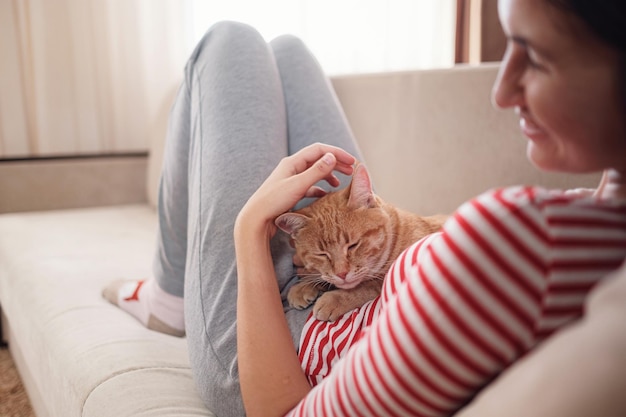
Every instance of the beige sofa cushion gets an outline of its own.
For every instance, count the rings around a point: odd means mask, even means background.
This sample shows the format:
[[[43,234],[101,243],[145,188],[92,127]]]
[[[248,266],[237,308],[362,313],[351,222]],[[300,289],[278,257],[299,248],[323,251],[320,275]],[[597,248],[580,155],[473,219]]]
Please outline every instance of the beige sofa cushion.
[[[144,415],[161,415],[169,409],[176,416],[212,416],[199,399],[190,371],[185,338],[176,338],[148,330],[129,315],[112,306],[101,297],[101,289],[113,279],[146,277],[150,275],[156,228],[156,212],[147,205],[10,214],[0,216],[0,301],[3,311],[10,320],[12,350],[18,350],[40,397],[41,406],[50,416],[75,417],[139,416]],[[121,394],[135,389],[140,395],[136,397]],[[138,385],[132,389],[130,381],[135,381]]]

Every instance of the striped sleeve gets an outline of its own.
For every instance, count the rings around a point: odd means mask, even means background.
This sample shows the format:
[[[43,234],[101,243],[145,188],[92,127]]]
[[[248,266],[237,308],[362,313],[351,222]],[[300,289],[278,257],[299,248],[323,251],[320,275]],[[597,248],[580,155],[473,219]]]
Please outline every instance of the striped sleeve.
[[[550,194],[538,196],[535,188],[516,187],[487,193],[463,205],[446,224],[442,232],[409,248],[395,263],[385,279],[380,314],[364,334],[334,366],[332,372],[303,399],[290,414],[296,416],[446,416],[466,403],[477,391],[511,363],[530,349],[545,335],[565,322],[552,323],[552,311],[560,312],[564,303],[570,302],[567,309],[569,320],[580,313],[582,301],[568,300],[553,292],[553,268],[569,255],[552,249],[559,234],[552,214],[561,203]],[[588,282],[597,281],[621,260],[625,255],[624,209],[612,219],[623,227],[611,240],[614,252],[588,268],[585,276]],[[581,239],[569,249],[584,251],[590,239]],[[589,215],[605,227],[598,214]]]

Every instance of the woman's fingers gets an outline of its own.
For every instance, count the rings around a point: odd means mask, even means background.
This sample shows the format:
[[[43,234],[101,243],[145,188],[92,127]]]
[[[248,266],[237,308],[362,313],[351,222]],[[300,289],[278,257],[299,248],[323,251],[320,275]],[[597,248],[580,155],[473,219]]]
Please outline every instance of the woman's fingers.
[[[320,193],[320,189],[314,186],[319,180],[324,180],[333,187],[336,187],[340,185],[339,179],[334,175],[334,171],[339,169],[336,157],[333,153],[329,152],[325,154],[312,165],[302,172],[293,176],[290,181],[295,181],[308,188],[307,189],[306,197],[320,197],[325,195]],[[351,165],[350,167],[344,167],[344,171],[349,174],[353,173]]]
[[[346,151],[330,145],[320,144],[315,144],[304,148],[292,155],[283,159],[279,165],[267,180],[265,185],[272,188],[277,187],[279,192],[284,195],[298,200],[303,197],[318,197],[323,195],[318,189],[312,188],[319,180],[324,180],[334,187],[339,186],[340,182],[334,174],[334,170],[351,176],[356,159]]]
[[[292,175],[300,180],[313,184],[320,180],[324,180],[330,185],[334,187],[341,185],[339,179],[335,176],[334,171],[340,172],[347,175],[351,175],[353,171],[353,166],[356,160],[351,154],[339,148],[333,146],[321,144],[314,144],[303,149],[288,158],[293,165],[291,169]]]
[[[291,163],[292,174],[298,174],[303,172],[311,167],[329,153],[334,156],[334,163],[333,167],[339,172],[348,175],[352,174],[352,167],[356,160],[352,155],[340,148],[319,143],[307,146],[286,159]]]

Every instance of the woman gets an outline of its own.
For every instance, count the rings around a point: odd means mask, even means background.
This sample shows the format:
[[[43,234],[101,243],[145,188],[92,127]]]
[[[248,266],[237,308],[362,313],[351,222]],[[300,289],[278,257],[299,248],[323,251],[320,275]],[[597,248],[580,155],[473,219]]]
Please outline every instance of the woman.
[[[348,354],[312,393],[295,360],[287,363],[287,352],[274,356],[281,330],[278,315],[260,331],[253,312],[270,309],[272,292],[266,286],[272,279],[249,269],[253,256],[262,253],[262,243],[273,233],[271,219],[294,201],[285,200],[285,205],[267,206],[265,197],[296,182],[302,185],[299,193],[331,171],[334,164],[318,160],[322,152],[285,161],[242,209],[235,232],[239,272],[239,356],[243,398],[251,411],[283,412],[299,401],[295,415],[446,415],[459,407],[495,375],[565,323],[580,314],[583,296],[600,277],[619,266],[625,256],[626,210],[623,177],[626,172],[626,132],[624,128],[624,109],[622,52],[595,35],[571,10],[540,0],[505,0],[498,4],[502,23],[510,42],[494,92],[495,102],[501,107],[514,107],[520,115],[522,129],[528,138],[528,158],[541,169],[575,172],[607,170],[602,183],[593,196],[572,195],[531,188],[514,188],[487,194],[461,207],[442,233],[417,244],[408,251],[417,258],[415,275],[400,262],[386,278],[386,284],[395,280],[405,282],[387,301],[366,335]],[[271,370],[277,379],[263,388],[258,381]],[[291,175],[302,172],[314,177],[308,181]],[[593,259],[584,259],[586,252],[603,263],[592,267]],[[578,216],[597,222],[596,229]],[[282,409],[276,406],[283,400],[287,406]],[[302,171],[313,163],[312,171]],[[259,352],[258,345],[268,348]]]
[[[417,243],[405,253],[414,262],[399,262],[388,274],[378,316],[334,368],[330,375],[312,390],[294,348],[307,316],[284,308],[280,295],[289,285],[291,251],[275,232],[274,219],[306,196],[322,194],[314,185],[323,178],[333,186],[341,184],[332,171],[350,175],[357,151],[340,111],[312,59],[295,39],[285,38],[272,43],[272,53],[254,32],[234,24],[214,28],[194,53],[172,116],[161,191],[159,251],[155,265],[155,279],[142,286],[134,282],[111,286],[106,296],[153,328],[182,332],[182,281],[185,286],[185,323],[196,380],[207,405],[219,415],[242,415],[237,388],[239,377],[245,410],[250,415],[280,415],[290,411],[311,415],[446,415],[458,409],[500,372],[562,326],[581,314],[585,293],[626,257],[626,208],[623,175],[626,171],[626,135],[624,125],[623,37],[624,7],[617,1],[500,0],[499,11],[509,44],[494,91],[495,102],[502,107],[514,107],[519,113],[531,161],[541,169],[575,172],[606,171],[599,188],[592,192],[562,193],[526,187],[511,188],[486,194],[462,206],[441,233]],[[594,262],[577,262],[591,251]],[[232,312],[237,298],[237,329]],[[310,139],[328,143],[305,146]],[[593,18],[586,14],[585,5],[594,11]],[[234,227],[234,243],[228,238]]]

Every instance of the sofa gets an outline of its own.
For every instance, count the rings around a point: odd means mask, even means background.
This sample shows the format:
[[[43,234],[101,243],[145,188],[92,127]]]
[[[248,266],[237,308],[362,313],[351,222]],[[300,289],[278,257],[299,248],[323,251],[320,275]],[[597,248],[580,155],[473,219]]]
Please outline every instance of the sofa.
[[[149,277],[156,233],[156,193],[163,148],[166,114],[162,120],[155,121],[154,138],[148,157],[136,156],[120,160],[17,161],[0,165],[0,200],[9,201],[0,217],[0,303],[3,332],[38,417],[213,416],[199,399],[190,371],[185,340],[150,331],[101,297],[101,289],[113,279]],[[543,173],[534,169],[525,158],[525,140],[520,134],[516,116],[510,111],[495,110],[490,103],[490,91],[497,72],[497,63],[444,69],[338,76],[330,79],[369,168],[378,194],[388,201],[419,214],[450,213],[464,201],[492,187],[524,183],[563,188],[595,186],[598,175],[573,176]]]

